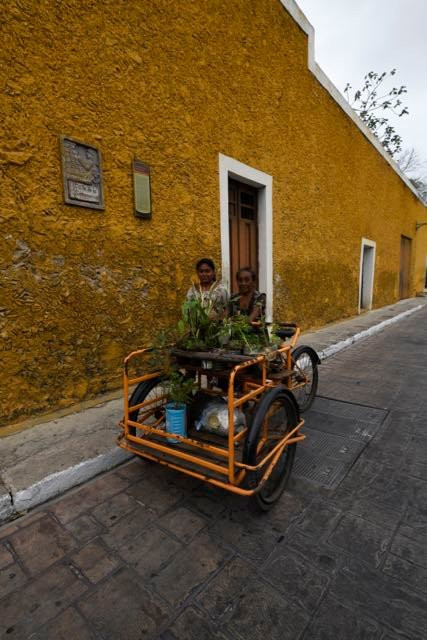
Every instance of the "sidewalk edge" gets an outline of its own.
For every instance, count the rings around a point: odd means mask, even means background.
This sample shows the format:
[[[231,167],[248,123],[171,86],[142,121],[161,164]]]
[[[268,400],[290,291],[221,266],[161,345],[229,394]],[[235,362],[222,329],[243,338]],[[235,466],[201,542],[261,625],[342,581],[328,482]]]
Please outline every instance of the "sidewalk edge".
[[[5,473],[4,478],[5,484],[7,483],[11,499],[13,514],[15,515],[35,507],[96,476],[117,466],[132,457],[132,454],[126,452],[115,445],[112,449],[91,459],[82,461],[78,464],[61,471],[49,475],[27,488],[19,490],[15,489]],[[0,513],[0,523],[1,521],[1,511]]]
[[[363,339],[376,334],[388,326],[397,322],[423,308],[425,305],[421,304],[413,308],[405,311],[393,317],[383,321],[344,340],[338,342],[330,346],[318,353],[321,360],[325,359],[331,356]]]

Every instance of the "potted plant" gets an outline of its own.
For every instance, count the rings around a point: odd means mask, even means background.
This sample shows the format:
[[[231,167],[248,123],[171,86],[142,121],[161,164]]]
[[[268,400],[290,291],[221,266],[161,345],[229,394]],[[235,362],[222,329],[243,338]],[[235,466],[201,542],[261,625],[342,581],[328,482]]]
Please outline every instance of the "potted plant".
[[[185,437],[187,433],[187,403],[190,397],[195,384],[193,379],[187,378],[179,371],[175,370],[169,374],[162,384],[166,393],[168,401],[166,405],[166,432],[178,435]],[[175,438],[167,438],[167,442],[174,443],[180,442]]]

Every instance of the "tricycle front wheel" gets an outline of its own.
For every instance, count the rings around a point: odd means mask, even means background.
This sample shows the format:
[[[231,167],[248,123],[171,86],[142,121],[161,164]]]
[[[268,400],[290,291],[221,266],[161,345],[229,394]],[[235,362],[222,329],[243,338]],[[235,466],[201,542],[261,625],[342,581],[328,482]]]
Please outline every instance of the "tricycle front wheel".
[[[245,447],[244,456],[245,462],[253,466],[257,465],[278,443],[288,433],[298,424],[298,411],[291,393],[281,387],[277,387],[266,393],[261,400],[254,414]],[[266,511],[270,509],[282,494],[290,478],[296,451],[296,442],[285,447],[281,455],[264,485],[250,499],[250,506],[256,510]],[[247,477],[248,486],[254,489],[258,487],[263,476],[270,463],[268,462],[258,470],[248,472]]]

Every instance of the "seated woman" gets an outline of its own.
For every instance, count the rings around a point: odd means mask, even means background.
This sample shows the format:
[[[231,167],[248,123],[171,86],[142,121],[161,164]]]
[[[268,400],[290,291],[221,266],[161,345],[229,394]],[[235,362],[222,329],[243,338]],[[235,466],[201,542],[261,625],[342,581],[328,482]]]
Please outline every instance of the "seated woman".
[[[186,296],[187,300],[197,299],[201,301],[204,307],[210,307],[210,312],[212,317],[218,317],[222,318],[227,312],[229,297],[226,287],[221,283],[216,281],[215,264],[210,258],[202,258],[197,263],[195,267],[199,278],[199,286],[193,284],[188,291]]]
[[[244,315],[248,316],[250,321],[254,322],[261,319],[265,314],[266,298],[265,294],[257,291],[255,287],[256,281],[256,274],[249,266],[239,269],[236,276],[239,289],[239,292],[231,296],[229,301],[228,308],[229,316]]]

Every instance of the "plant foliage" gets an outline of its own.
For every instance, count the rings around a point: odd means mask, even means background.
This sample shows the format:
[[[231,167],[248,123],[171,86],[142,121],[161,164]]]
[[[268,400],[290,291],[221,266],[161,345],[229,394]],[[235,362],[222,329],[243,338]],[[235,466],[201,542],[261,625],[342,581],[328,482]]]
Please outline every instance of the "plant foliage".
[[[199,299],[191,299],[183,303],[181,317],[176,326],[168,330],[159,332],[153,344],[151,355],[151,364],[153,369],[162,372],[164,389],[169,401],[176,405],[188,402],[195,385],[193,378],[185,377],[171,355],[171,347],[175,345],[182,349],[190,351],[209,351],[217,349],[227,351],[243,351],[247,353],[268,353],[279,346],[280,340],[274,335],[274,331],[268,332],[264,319],[261,319],[260,326],[254,329],[246,315],[221,318],[211,312],[210,306]]]
[[[208,351],[213,349],[236,350],[244,350],[251,353],[260,352],[272,344],[263,318],[258,329],[254,329],[247,316],[242,315],[230,317],[220,318],[211,314],[208,306],[198,299],[194,299],[186,302],[182,305],[182,316],[178,323],[176,332],[178,336],[177,345],[181,348],[192,351]]]
[[[187,378],[178,370],[172,370],[162,384],[165,392],[169,401],[177,408],[181,405],[187,403],[195,386],[195,382],[193,378]]]
[[[211,313],[211,304],[204,305],[203,300],[195,299],[191,299],[183,303],[182,308],[182,316],[177,325],[178,345],[185,349],[197,351],[213,348],[217,345],[217,337],[220,321],[217,317],[213,317]]]

